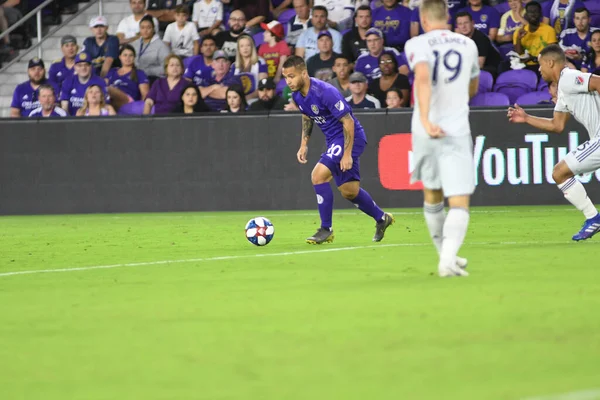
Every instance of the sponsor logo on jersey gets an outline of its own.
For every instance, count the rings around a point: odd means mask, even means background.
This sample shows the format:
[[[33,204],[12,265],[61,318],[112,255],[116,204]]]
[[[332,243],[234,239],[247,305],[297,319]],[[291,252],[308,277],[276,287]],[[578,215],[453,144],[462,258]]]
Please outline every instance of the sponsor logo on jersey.
[[[577,76],[575,79],[575,84],[579,85],[583,85],[584,81],[584,78],[581,76]]]
[[[345,107],[342,101],[343,100],[339,100],[335,105],[335,108],[340,111],[342,111],[344,108]]]

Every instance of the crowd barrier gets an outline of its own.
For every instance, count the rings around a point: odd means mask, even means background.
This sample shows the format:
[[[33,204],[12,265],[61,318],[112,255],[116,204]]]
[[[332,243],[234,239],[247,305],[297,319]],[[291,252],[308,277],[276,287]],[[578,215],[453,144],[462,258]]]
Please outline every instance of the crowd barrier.
[[[151,116],[98,119],[0,120],[0,215],[21,214],[251,210],[298,209],[315,209],[315,199],[310,180],[311,169],[324,149],[323,136],[316,127],[311,139],[307,165],[301,165],[295,160],[300,140],[301,119],[298,114],[280,113],[268,115],[216,115],[184,118]],[[580,124],[571,121],[562,135],[542,133],[528,126],[509,124],[504,109],[471,111],[471,122],[474,141],[477,188],[473,200],[473,205],[515,205],[566,204],[564,198],[552,181],[552,166],[566,153],[589,138]],[[362,184],[382,207],[417,207],[423,203],[419,184],[410,184],[411,157],[410,112],[384,112],[356,113],[366,130],[369,144],[361,159]],[[600,172],[580,177],[592,198],[600,198]],[[336,207],[353,206],[336,194]],[[537,115],[551,116],[551,109],[536,110]]]

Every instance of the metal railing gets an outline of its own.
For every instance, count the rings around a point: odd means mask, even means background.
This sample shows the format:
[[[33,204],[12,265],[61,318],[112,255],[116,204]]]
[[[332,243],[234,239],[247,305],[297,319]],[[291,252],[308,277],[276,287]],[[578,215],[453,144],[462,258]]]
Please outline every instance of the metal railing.
[[[37,49],[38,58],[42,59],[43,57],[41,44],[60,29],[69,23],[75,18],[96,3],[98,4],[98,15],[103,15],[103,0],[92,0],[88,3],[79,3],[79,8],[76,14],[71,15],[59,25],[53,28],[44,36],[42,36],[42,10],[56,0],[45,0],[45,1],[32,10],[17,22],[9,27],[6,31],[0,33],[0,40],[24,24],[35,15],[36,16],[37,34],[37,43],[34,45],[26,49],[22,49],[17,57],[0,69],[0,73],[8,68],[15,63],[20,61],[24,56]]]

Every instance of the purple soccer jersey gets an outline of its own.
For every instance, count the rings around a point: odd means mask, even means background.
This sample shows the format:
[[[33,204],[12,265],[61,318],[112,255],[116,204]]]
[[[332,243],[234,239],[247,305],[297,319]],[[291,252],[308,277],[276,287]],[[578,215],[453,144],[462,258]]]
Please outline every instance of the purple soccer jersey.
[[[66,67],[64,57],[60,60],[55,62],[50,66],[48,75],[48,79],[54,83],[60,90],[64,81],[70,78],[74,75],[74,67],[68,68]],[[57,96],[60,94],[58,91]]]
[[[543,16],[549,18],[549,25],[554,28],[558,36],[565,29],[574,27],[574,14],[576,9],[585,7],[585,4],[580,0],[575,0],[569,9],[568,4],[558,3],[556,8],[554,8],[554,1],[548,1],[542,4],[542,8]],[[569,11],[570,17],[571,18],[567,19],[566,12]]]
[[[100,77],[93,75],[90,78],[86,83],[81,84],[76,74],[69,79],[63,82],[60,97],[60,101],[69,101],[69,115],[74,116],[78,109],[82,107],[85,94],[88,87],[94,85],[98,85],[102,90],[108,100],[105,81]]]
[[[106,77],[109,82],[109,86],[113,86],[119,89],[136,101],[141,100],[141,94],[139,88],[139,84],[148,84],[149,81],[145,73],[141,69],[136,69],[137,81],[133,81],[131,78],[131,72],[121,75],[118,74],[118,68],[112,68],[108,73]]]
[[[359,158],[364,150],[367,141],[364,130],[359,121],[353,116],[352,109],[337,89],[328,83],[310,77],[310,87],[306,97],[299,92],[292,92],[292,98],[303,114],[311,118],[320,128],[325,135],[327,146],[326,152],[322,154],[320,162],[329,168],[338,186],[346,182],[360,180],[359,165]],[[342,172],[339,165],[343,155],[344,141],[343,123],[339,120],[349,113],[354,119],[354,145],[352,150],[353,166],[351,170]]]
[[[242,86],[242,82],[240,81],[239,77],[233,74],[233,68],[229,71],[220,82],[215,79],[214,72],[210,75],[208,79],[204,79],[202,84],[199,86],[206,87],[210,86],[214,84],[220,84],[229,87],[235,84]],[[226,99],[214,99],[209,96],[204,99],[208,107],[213,111],[220,111],[226,109]]]
[[[367,77],[370,83],[373,80],[381,77],[381,71],[379,67],[379,62],[378,57],[372,56],[369,52],[358,57],[355,64],[355,71],[363,73]],[[404,55],[394,48],[388,47],[384,47],[383,52],[393,54],[399,67],[403,65],[407,65],[406,59]]]
[[[569,59],[577,68],[581,68],[582,64],[582,60],[590,51],[591,40],[591,36],[594,31],[598,30],[598,28],[590,28],[585,38],[583,39],[580,38],[576,28],[570,28],[566,29],[561,33],[559,41],[561,47],[565,50],[573,49],[578,50],[581,57],[579,60]]]
[[[488,36],[491,28],[499,28],[500,22],[500,16],[498,12],[492,7],[484,5],[479,11],[475,11],[468,7],[462,9],[459,11],[464,11],[469,13],[472,17],[476,28],[487,36]]]
[[[67,115],[66,111],[59,107],[54,107],[49,116],[45,116],[44,117],[43,112],[41,107],[38,108],[33,110],[29,115],[30,118],[37,118],[58,117],[66,117]]]
[[[383,6],[379,7],[374,10],[372,15],[373,27],[380,29],[385,34],[385,45],[403,49],[404,45],[410,38],[410,24],[412,13],[412,11],[408,8],[399,4],[393,10],[388,10]]]
[[[32,88],[29,80],[18,85],[14,90],[11,105],[12,108],[19,108],[21,116],[26,117],[36,108],[41,107],[38,98],[39,88],[37,89]],[[55,83],[46,79],[40,84],[49,84],[55,89],[55,96],[58,96],[58,88]]]
[[[184,76],[192,80],[196,86],[206,86],[202,84],[206,80],[211,78],[213,72],[213,68],[205,63],[203,55],[195,56],[184,72]]]

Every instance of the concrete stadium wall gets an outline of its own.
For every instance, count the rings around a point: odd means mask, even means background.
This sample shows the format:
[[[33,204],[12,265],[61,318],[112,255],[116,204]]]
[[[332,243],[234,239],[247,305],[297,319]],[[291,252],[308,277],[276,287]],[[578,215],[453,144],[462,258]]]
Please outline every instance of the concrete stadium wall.
[[[301,165],[295,160],[300,138],[300,118],[298,114],[286,114],[228,116],[116,118],[104,119],[0,120],[0,215],[21,214],[249,210],[294,209],[313,209],[315,200],[310,181],[310,171],[324,149],[323,136],[316,127],[311,140],[308,165]],[[569,150],[588,139],[587,133],[579,124],[571,123],[563,135],[542,134],[524,125],[511,125],[506,121],[506,110],[478,110],[471,113],[478,186],[472,201],[474,205],[566,204],[561,194],[552,183],[551,174],[553,164]],[[362,184],[382,207],[412,207],[421,205],[422,197],[418,185],[409,185],[410,157],[410,112],[388,113],[383,112],[357,114],[367,133],[369,144],[361,160]],[[591,197],[600,198],[599,173],[583,177]],[[349,203],[336,196],[336,207],[351,207]],[[537,110],[538,115],[551,115],[551,110]]]

